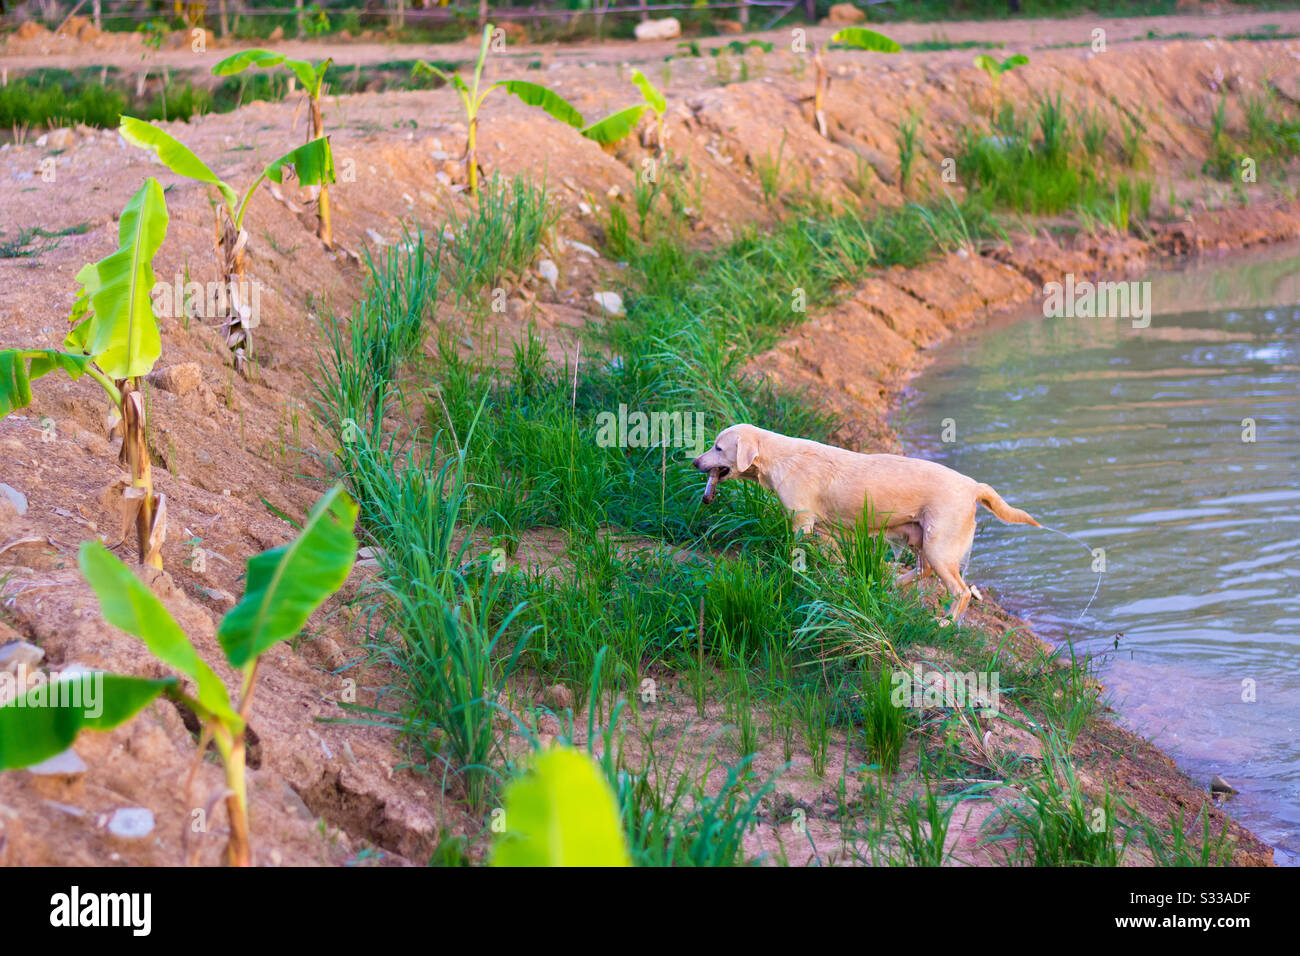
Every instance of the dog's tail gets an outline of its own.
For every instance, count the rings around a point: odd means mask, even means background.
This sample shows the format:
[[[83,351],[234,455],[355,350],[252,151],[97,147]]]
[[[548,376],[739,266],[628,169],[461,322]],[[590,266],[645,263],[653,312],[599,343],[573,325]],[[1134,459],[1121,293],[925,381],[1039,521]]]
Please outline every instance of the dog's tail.
[[[983,483],[977,483],[976,487],[977,495],[977,501],[984,504],[992,513],[1004,522],[1026,524],[1042,527],[1037,521],[1025,511],[1009,506],[992,487]]]

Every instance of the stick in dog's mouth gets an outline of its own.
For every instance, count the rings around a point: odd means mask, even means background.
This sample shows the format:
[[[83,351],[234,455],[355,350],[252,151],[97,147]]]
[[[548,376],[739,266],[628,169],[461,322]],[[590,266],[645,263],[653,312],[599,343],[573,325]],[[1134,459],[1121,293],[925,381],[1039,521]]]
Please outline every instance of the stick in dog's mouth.
[[[713,501],[716,494],[717,485],[730,470],[725,467],[721,467],[712,469],[708,472],[708,477],[703,495],[703,502],[708,505]]]

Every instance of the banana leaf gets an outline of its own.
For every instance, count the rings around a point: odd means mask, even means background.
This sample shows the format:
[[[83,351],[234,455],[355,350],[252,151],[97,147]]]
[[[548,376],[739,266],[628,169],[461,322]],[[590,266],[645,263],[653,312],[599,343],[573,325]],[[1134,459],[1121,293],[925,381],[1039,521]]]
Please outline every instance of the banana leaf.
[[[622,829],[617,800],[605,777],[589,756],[570,747],[555,747],[538,753],[531,771],[515,779],[506,790],[504,805],[507,828],[492,848],[491,865],[525,867],[625,867],[631,865]]]
[[[634,131],[644,110],[648,108],[646,104],[638,104],[612,114],[581,130],[582,135],[604,146],[615,143],[623,139]]]
[[[646,102],[656,113],[661,114],[666,111],[667,105],[665,97],[645,76],[640,70],[634,70],[631,77],[632,82],[639,88]]]
[[[156,179],[149,178],[124,209],[119,222],[119,249],[102,260],[85,265],[75,277],[83,285],[74,304],[72,321],[80,320],[65,342],[69,348],[86,352],[108,378],[118,380],[143,375],[151,370],[161,354],[161,342],[150,294],[156,280],[151,261],[164,240],[168,224],[168,215],[162,189]]]
[[[329,58],[316,65],[308,61],[288,58],[283,54],[264,49],[251,49],[238,52],[222,60],[211,69],[214,76],[227,76],[237,74],[250,67],[269,68],[281,65],[293,72],[310,96],[315,97],[319,96],[321,84],[326,71],[333,58]]]
[[[243,732],[244,722],[232,707],[225,685],[212,669],[199,656],[197,650],[158,598],[134,573],[97,540],[82,543],[79,555],[80,569],[99,599],[102,614],[108,623],[141,639],[157,658],[194,680],[197,686],[199,715],[219,719],[235,736]]]
[[[521,80],[504,80],[493,83],[489,89],[502,88],[508,93],[516,96],[526,104],[531,106],[540,107],[553,117],[577,129],[582,129],[584,122],[581,113],[557,93],[537,84]]]
[[[90,359],[88,355],[71,354],[49,349],[0,349],[0,418],[19,408],[27,407],[32,402],[31,381],[40,377],[57,368],[64,370],[74,380],[82,376]]]
[[[830,43],[840,45],[848,48],[874,52],[897,53],[903,48],[897,42],[877,32],[868,29],[857,27],[849,27],[837,31],[830,39]]]
[[[358,508],[339,485],[323,496],[310,513],[299,536],[288,544],[262,553],[248,560],[246,592],[242,600],[223,618],[217,636],[231,665],[241,669],[276,643],[298,635],[312,613],[346,581],[358,552],[354,532]]]
[[[126,722],[160,694],[177,683],[175,678],[149,679],[101,673],[84,673],[28,690],[21,698],[0,707],[0,771],[31,766],[67,750],[82,730],[109,730]]]
[[[232,212],[239,201],[234,189],[223,181],[185,145],[161,129],[149,123],[130,116],[122,115],[118,132],[128,143],[155,152],[166,167],[177,174],[215,186],[222,194]]]

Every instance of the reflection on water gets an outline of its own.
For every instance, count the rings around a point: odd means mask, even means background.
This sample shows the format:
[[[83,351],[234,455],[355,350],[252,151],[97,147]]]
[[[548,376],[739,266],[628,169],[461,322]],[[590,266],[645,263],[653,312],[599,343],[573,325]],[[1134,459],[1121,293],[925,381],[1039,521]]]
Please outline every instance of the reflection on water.
[[[1300,250],[1291,249],[1151,276],[1154,317],[1146,330],[1116,319],[1009,317],[939,349],[897,424],[909,453],[933,458],[992,485],[1012,504],[1085,541],[1087,547],[1046,531],[1003,524],[982,512],[967,578],[994,590],[1046,636],[1072,635],[1080,648],[1105,658],[1102,671],[1122,720],[1170,751],[1199,784],[1220,772],[1243,791],[1233,809],[1256,834],[1279,849],[1278,862],[1300,862],[1300,430]],[[1076,624],[1097,582],[1089,549],[1104,549],[1106,569],[1096,601]],[[945,418],[955,425],[956,441],[941,442]]]

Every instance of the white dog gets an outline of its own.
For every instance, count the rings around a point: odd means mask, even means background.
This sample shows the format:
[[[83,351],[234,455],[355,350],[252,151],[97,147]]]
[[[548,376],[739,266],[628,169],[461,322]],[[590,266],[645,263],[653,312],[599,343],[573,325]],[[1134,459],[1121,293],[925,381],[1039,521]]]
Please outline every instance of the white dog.
[[[852,528],[869,504],[873,522],[891,539],[904,541],[915,551],[921,576],[933,569],[955,600],[949,616],[959,621],[975,591],[961,578],[961,568],[972,546],[977,505],[982,503],[1002,521],[1040,526],[1027,512],[1009,506],[992,488],[935,462],[887,454],[861,454],[803,439],[791,438],[744,423],[723,429],[712,448],[694,460],[694,467],[709,474],[703,498],[706,504],[713,500],[717,483],[737,478],[755,481],[775,494],[792,514],[796,531],[811,532],[817,524]],[[918,573],[912,570],[898,579],[900,584],[909,583]]]

